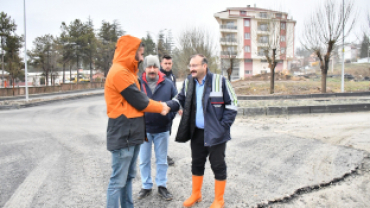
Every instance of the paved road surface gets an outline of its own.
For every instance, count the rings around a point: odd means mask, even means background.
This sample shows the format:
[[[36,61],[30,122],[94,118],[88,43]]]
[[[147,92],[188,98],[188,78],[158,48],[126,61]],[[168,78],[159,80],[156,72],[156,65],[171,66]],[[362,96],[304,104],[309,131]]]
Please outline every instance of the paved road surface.
[[[228,165],[228,181],[225,195],[226,207],[252,207],[268,203],[271,207],[369,207],[370,179],[368,157],[370,150],[370,113],[355,113],[353,114],[317,115],[285,117],[272,117],[238,118],[232,129],[232,139],[228,144],[226,158]],[[110,173],[110,154],[106,149],[105,133],[107,122],[105,103],[102,95],[77,100],[63,101],[53,104],[17,110],[1,111],[0,140],[0,207],[18,207],[105,207],[106,190]],[[172,135],[168,154],[175,159],[176,165],[168,170],[168,189],[174,194],[174,201],[166,202],[158,198],[156,187],[153,195],[143,200],[135,200],[135,207],[166,207],[171,208],[182,207],[182,203],[189,195],[191,190],[190,153],[189,144],[174,143]],[[194,207],[198,208],[209,207],[213,199],[214,180],[208,163],[206,170],[203,190],[204,201]],[[139,173],[134,182],[134,192],[136,196],[141,186]],[[175,135],[180,119],[176,117],[173,130]]]

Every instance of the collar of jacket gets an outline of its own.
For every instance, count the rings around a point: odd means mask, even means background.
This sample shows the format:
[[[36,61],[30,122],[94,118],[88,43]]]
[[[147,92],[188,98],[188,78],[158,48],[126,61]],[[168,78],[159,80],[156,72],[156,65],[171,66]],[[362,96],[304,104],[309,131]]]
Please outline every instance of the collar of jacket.
[[[128,70],[137,75],[138,71],[138,63],[139,63],[135,58],[136,53],[140,45],[141,41],[140,39],[129,35],[124,35],[119,38],[117,42],[113,60],[113,63],[119,64],[123,66]]]
[[[161,66],[160,68],[160,71],[168,77],[173,74],[172,70],[168,71],[164,70]]]
[[[208,83],[210,83],[208,80],[212,78],[213,73],[207,68],[207,72],[205,76],[205,85]],[[192,77],[193,76],[189,75],[189,79],[195,81],[193,82],[197,82],[197,79]]]
[[[165,75],[163,73],[159,72],[158,71],[158,75],[159,77],[157,83],[157,85],[165,80]],[[142,75],[142,79],[147,85],[148,83],[146,77],[146,73],[145,71]]]

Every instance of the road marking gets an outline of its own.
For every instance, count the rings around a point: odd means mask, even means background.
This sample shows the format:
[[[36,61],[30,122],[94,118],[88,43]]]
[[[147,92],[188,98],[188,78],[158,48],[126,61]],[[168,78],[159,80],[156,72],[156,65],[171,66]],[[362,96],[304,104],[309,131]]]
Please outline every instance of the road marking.
[[[12,196],[7,202],[3,208],[26,208],[30,207],[33,199],[36,194],[41,186],[44,182],[53,166],[54,166],[61,154],[52,154],[43,159],[39,164],[27,177],[24,181],[17,189]]]

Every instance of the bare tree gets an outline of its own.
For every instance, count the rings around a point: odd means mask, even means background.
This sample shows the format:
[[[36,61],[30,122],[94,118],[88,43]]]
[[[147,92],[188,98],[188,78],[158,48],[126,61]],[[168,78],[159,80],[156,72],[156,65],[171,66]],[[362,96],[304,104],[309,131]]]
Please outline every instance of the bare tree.
[[[187,71],[187,66],[189,63],[190,57],[195,54],[203,54],[208,58],[209,62],[208,67],[210,71],[217,72],[217,67],[216,58],[214,52],[216,48],[216,45],[212,37],[210,32],[205,29],[195,27],[183,30],[177,38],[177,44],[178,44],[177,48],[173,51],[174,63],[174,67],[177,71],[177,75],[181,77],[186,75]]]
[[[268,64],[268,68],[270,69],[270,94],[274,94],[275,69],[279,62],[282,62],[288,58],[294,56],[292,48],[294,43],[294,27],[291,22],[286,19],[281,18],[283,15],[283,13],[279,11],[272,11],[267,16],[258,18],[258,25],[256,30],[252,31],[254,36],[258,35],[257,36],[258,38],[253,40],[253,45],[258,46],[257,50],[257,56],[261,56],[265,58]]]
[[[353,1],[343,4],[338,4],[332,0],[327,0],[322,3],[305,23],[304,30],[302,37],[301,44],[307,49],[314,52],[319,59],[320,63],[321,75],[321,92],[326,94],[326,80],[327,74],[329,67],[329,63],[333,49],[336,44],[340,44],[338,41],[347,36],[350,32],[354,26],[355,20],[353,5]],[[344,32],[344,27],[346,28]]]
[[[242,53],[242,49],[241,46],[243,45],[239,39],[240,38],[234,37],[222,37],[220,41],[223,42],[223,43],[220,56],[221,58],[221,67],[222,71],[226,70],[228,76],[228,80],[231,81],[231,76],[236,65],[237,66],[238,66],[240,61],[242,61],[244,56],[237,56]],[[228,25],[229,27],[233,27],[232,25]]]

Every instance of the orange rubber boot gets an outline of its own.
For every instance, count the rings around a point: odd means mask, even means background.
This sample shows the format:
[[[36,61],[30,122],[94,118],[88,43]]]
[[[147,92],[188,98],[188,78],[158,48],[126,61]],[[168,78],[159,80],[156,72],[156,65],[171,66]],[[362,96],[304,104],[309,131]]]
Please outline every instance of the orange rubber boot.
[[[226,180],[223,181],[215,180],[215,197],[214,201],[211,206],[210,208],[224,208],[224,193],[226,184]]]
[[[192,193],[190,197],[185,201],[184,200],[183,206],[187,208],[188,208],[192,207],[195,203],[203,201],[202,200],[201,190],[203,181],[203,176],[197,176],[193,175],[192,178]]]

